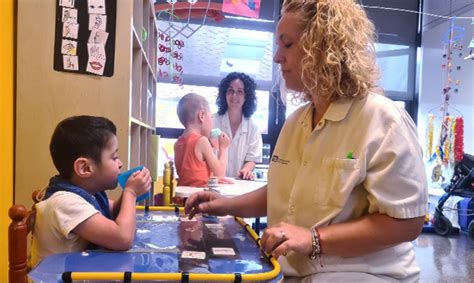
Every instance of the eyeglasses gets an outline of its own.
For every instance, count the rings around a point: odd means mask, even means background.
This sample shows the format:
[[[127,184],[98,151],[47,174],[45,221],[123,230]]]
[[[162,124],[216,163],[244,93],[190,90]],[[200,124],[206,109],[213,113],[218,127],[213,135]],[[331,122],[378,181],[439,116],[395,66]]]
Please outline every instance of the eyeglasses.
[[[239,89],[235,90],[231,88],[228,88],[226,93],[227,95],[231,95],[236,94],[236,95],[241,96],[245,95],[245,93],[243,89]]]

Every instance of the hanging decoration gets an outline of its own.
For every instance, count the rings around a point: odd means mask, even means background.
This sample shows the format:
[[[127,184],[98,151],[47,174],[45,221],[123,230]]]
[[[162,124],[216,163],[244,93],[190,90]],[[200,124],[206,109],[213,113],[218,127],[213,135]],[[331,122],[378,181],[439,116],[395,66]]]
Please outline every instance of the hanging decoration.
[[[158,62],[159,69],[158,74],[160,79],[166,79],[172,82],[182,85],[183,81],[182,76],[184,72],[183,61],[183,49],[185,46],[185,39],[189,38],[203,26],[208,18],[219,21],[225,18],[221,10],[222,4],[214,3],[210,0],[198,2],[197,0],[185,0],[180,2],[176,0],[168,0],[155,3],[155,10],[157,14],[158,22],[159,39],[158,46],[159,53]],[[202,19],[201,24],[190,24],[190,19]]]
[[[442,71],[442,82],[443,86],[442,93],[443,100],[439,107],[435,107],[429,111],[428,120],[428,132],[426,153],[429,158],[429,163],[433,162],[431,177],[431,181],[441,183],[445,180],[449,180],[448,176],[443,176],[444,168],[448,169],[454,167],[455,162],[460,161],[463,155],[463,139],[464,123],[461,112],[457,118],[449,113],[452,109],[458,112],[452,106],[450,110],[450,102],[453,95],[458,95],[461,81],[455,78],[457,72],[461,71],[461,66],[456,64],[459,59],[463,59],[463,47],[462,40],[465,35],[465,29],[455,25],[456,17],[451,18],[449,31],[443,36],[444,50],[441,67]],[[441,111],[442,115],[440,118],[439,135],[438,139],[435,143],[434,138],[436,116],[430,112],[437,109]],[[433,152],[433,144],[435,144],[435,148]]]
[[[428,122],[428,136],[427,149],[426,151],[428,158],[432,156],[433,152],[433,141],[434,127],[434,123],[435,117],[433,114],[429,114],[428,117],[429,121]]]
[[[178,84],[182,84],[183,64],[183,54],[181,50],[185,45],[184,41],[181,39],[173,39],[168,35],[159,32],[158,34],[159,42],[158,49],[160,54],[158,58],[158,63],[159,69],[158,74],[160,78],[166,78]]]
[[[455,124],[456,124],[454,132],[455,132],[454,147],[455,162],[456,161],[460,161],[463,159],[464,141],[464,121],[462,117],[457,117],[456,120]]]

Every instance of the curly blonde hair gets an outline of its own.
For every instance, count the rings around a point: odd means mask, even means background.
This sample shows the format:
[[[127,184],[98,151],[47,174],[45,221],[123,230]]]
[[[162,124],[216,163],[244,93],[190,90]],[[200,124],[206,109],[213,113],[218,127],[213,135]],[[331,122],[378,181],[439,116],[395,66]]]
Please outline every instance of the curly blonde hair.
[[[374,25],[368,18],[362,7],[351,0],[284,0],[282,13],[297,13],[300,17],[300,23],[303,28],[300,44],[305,54],[302,60],[302,79],[304,86],[304,94],[300,99],[311,102],[311,94],[316,94],[330,100],[336,100],[342,97],[351,97],[366,96],[370,91],[379,92],[376,82],[379,77],[379,72],[375,60],[375,40]]]

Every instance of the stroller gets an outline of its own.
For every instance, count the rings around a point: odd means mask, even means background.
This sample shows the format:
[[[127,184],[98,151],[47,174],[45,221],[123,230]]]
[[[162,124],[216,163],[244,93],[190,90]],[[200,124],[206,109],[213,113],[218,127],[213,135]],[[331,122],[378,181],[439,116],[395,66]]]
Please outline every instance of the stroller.
[[[454,173],[449,185],[444,189],[446,193],[442,195],[435,210],[434,219],[434,231],[440,235],[446,236],[453,232],[453,227],[451,222],[447,217],[443,215],[443,206],[450,196],[454,195],[467,198],[474,198],[474,156],[465,153],[462,160],[454,166]],[[472,215],[468,226],[467,233],[470,239],[474,241],[474,218]],[[468,214],[473,214],[474,211],[468,211]]]

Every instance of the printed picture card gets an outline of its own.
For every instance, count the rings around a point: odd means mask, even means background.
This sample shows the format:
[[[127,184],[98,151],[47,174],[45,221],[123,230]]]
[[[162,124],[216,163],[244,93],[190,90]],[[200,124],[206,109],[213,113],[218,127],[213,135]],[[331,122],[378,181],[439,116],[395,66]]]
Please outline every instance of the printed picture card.
[[[59,5],[65,7],[74,8],[74,2],[76,1],[72,0],[60,0]]]
[[[89,57],[92,57],[103,60],[106,60],[106,55],[104,45],[100,44],[87,43],[88,49],[88,53]]]
[[[90,35],[88,42],[89,43],[101,44],[105,45],[108,37],[108,33],[102,30],[97,29],[93,28]]]
[[[181,254],[181,258],[195,259],[199,259],[204,260],[206,258],[206,254],[205,252],[195,251],[183,251]]]
[[[79,69],[78,60],[78,56],[67,55],[63,55],[63,67],[65,70],[76,71]]]
[[[99,75],[103,75],[104,70],[106,62],[106,60],[90,56],[88,59],[88,61],[86,69],[87,72]]]
[[[217,224],[215,223],[205,223],[205,225],[208,229],[213,230],[217,230],[224,229],[224,226],[222,224],[218,223]]]
[[[91,14],[106,14],[106,11],[105,0],[88,0],[88,13]]]
[[[233,248],[225,247],[214,247],[213,246],[212,251],[214,255],[231,256],[235,256],[236,254]]]
[[[77,41],[64,39],[62,40],[61,49],[61,54],[72,55],[77,55]]]
[[[96,14],[90,14],[89,17],[89,30],[96,29],[104,31],[106,30],[107,17],[106,15]]]
[[[63,37],[76,39],[78,38],[79,24],[71,22],[64,22],[63,25]]]
[[[194,217],[191,219],[190,220],[188,216],[182,216],[181,218],[180,216],[180,221],[183,222],[197,222],[197,221],[196,217]]]
[[[153,215],[152,218],[153,221],[158,222],[175,222],[179,220],[179,217],[175,216],[157,215]]]
[[[78,11],[77,9],[69,8],[63,8],[62,13],[62,22],[68,22],[77,23],[77,19]]]

